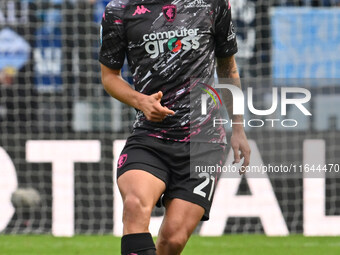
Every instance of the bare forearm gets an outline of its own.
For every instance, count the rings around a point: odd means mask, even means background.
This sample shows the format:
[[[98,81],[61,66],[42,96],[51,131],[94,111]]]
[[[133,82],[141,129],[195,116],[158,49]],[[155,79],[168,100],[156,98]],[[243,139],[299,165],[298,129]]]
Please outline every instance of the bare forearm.
[[[123,79],[122,79],[120,75],[116,74],[111,74],[111,73],[104,76],[103,75],[102,81],[104,88],[108,94],[120,101],[137,109],[140,109],[140,103],[145,95],[135,90]]]
[[[249,165],[250,161],[250,149],[245,132],[244,133],[243,115],[233,115],[233,99],[232,95],[230,91],[225,88],[222,92],[222,97],[224,102],[227,107],[229,118],[232,119],[233,124],[232,127],[231,145],[234,152],[234,163],[239,163],[242,157],[244,160],[240,170],[240,174],[245,174],[245,168]],[[241,84],[239,75],[234,57],[227,57],[229,58],[217,59],[217,71],[219,82],[223,82],[222,79],[227,79],[228,83],[233,85],[241,89]],[[235,125],[235,122],[240,123]]]
[[[143,112],[147,120],[156,122],[160,122],[164,120],[168,115],[173,115],[176,113],[165,106],[161,106],[161,99],[164,94],[160,91],[151,95],[146,95],[139,92],[131,88],[129,84],[120,76],[120,70],[111,69],[101,64],[102,78],[102,82],[105,89],[111,96],[126,104],[131,106]]]
[[[241,89],[241,84],[236,62],[234,58],[235,57],[227,57],[229,58],[225,58],[217,59],[217,69],[216,69],[219,80],[220,83],[224,80],[222,79],[228,79],[228,83],[233,85]],[[229,90],[225,89],[223,90],[222,91],[222,97],[223,101],[226,106],[230,120],[231,118],[233,122],[243,122],[243,116],[241,115],[234,115],[233,112],[233,99],[232,94]]]

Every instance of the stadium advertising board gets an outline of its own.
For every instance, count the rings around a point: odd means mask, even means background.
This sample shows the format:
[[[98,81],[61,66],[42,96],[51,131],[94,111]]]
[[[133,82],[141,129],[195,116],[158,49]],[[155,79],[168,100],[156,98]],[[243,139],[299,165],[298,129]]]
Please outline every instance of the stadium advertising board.
[[[270,235],[289,235],[291,227],[291,221],[287,218],[290,212],[285,211],[283,204],[290,201],[282,201],[282,197],[277,195],[281,192],[273,184],[273,174],[282,171],[303,175],[301,186],[303,197],[298,208],[303,208],[300,218],[304,235],[340,235],[340,216],[328,215],[325,211],[325,202],[326,174],[332,171],[340,174],[339,164],[329,164],[326,157],[326,151],[328,139],[310,139],[306,137],[295,135],[302,147],[299,155],[301,164],[296,166],[287,163],[280,166],[267,164],[267,168],[262,173],[261,177],[255,177],[251,170],[245,175],[250,191],[249,195],[237,195],[242,178],[238,174],[237,168],[228,171],[228,178],[221,178],[218,182],[211,214],[211,220],[203,223],[198,234],[205,236],[213,236],[222,235],[225,231],[225,225],[228,218],[238,217],[242,218],[253,217],[259,218],[265,234]],[[103,161],[102,151],[107,146],[99,140],[27,140],[25,148],[25,160],[27,164],[34,163],[51,163],[51,196],[52,202],[51,231],[56,236],[71,236],[76,233],[75,224],[75,211],[82,209],[76,207],[75,198],[76,183],[75,178],[75,164],[81,162],[88,164]],[[1,213],[0,224],[0,231],[4,231],[15,213],[11,200],[12,193],[22,184],[18,184],[16,164],[17,159],[11,158],[5,149],[0,146],[0,159],[1,163],[0,174],[0,209]],[[121,219],[122,205],[117,185],[114,185],[112,198],[114,201],[112,213],[114,235],[121,235],[122,225]],[[261,149],[261,141],[250,140],[252,152],[250,163],[250,169],[266,165],[266,156]],[[111,174],[111,178],[105,181],[110,184],[115,183],[116,173],[116,162],[126,140],[115,140],[111,148],[113,158]],[[163,216],[152,217],[150,228],[151,232],[156,235]],[[313,166],[327,165],[327,170],[311,171]],[[229,151],[226,166],[231,165],[233,155]],[[31,183],[32,187],[38,185]],[[88,220],[97,221],[96,218]],[[47,219],[39,219],[43,221]]]
[[[335,53],[340,52],[340,36],[335,22],[340,19],[340,10],[337,8],[291,8],[280,7],[280,8],[271,8],[272,53],[272,73],[274,78],[332,78],[339,78],[340,60],[340,55]]]

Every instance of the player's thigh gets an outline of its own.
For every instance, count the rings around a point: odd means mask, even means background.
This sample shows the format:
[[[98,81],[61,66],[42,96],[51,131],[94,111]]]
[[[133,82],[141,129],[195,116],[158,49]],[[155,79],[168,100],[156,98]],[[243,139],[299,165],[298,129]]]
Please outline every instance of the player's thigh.
[[[143,170],[135,170],[131,170],[127,171],[119,177],[117,182],[123,201],[125,201],[129,197],[138,198],[143,206],[151,206],[153,207],[161,195],[165,190],[166,186],[164,182],[160,179],[152,174]]]

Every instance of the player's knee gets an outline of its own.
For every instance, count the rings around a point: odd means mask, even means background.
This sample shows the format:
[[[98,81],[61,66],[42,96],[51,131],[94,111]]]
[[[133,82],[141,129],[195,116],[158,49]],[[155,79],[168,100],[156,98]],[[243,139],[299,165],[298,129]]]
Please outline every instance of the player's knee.
[[[124,207],[123,214],[123,222],[129,222],[133,221],[137,219],[141,222],[148,222],[149,219],[151,214],[152,208],[142,203],[141,199],[138,197],[134,195],[130,195],[125,198],[123,203]]]
[[[162,232],[160,241],[160,245],[171,248],[171,250],[176,250],[181,251],[184,247],[189,238],[190,235],[183,226],[181,227],[177,227],[174,225],[170,225],[172,226],[167,227],[165,231]]]
[[[178,233],[173,235],[163,236],[160,241],[160,245],[169,248],[170,250],[177,251],[182,251],[188,239],[188,236],[184,233],[178,232]]]

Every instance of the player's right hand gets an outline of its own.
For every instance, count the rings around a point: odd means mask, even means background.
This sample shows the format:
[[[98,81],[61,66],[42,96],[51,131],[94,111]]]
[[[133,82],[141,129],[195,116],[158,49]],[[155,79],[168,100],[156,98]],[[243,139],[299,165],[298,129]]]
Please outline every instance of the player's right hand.
[[[141,107],[140,107],[147,119],[148,120],[154,122],[160,122],[164,120],[168,115],[173,115],[176,113],[165,106],[162,106],[160,102],[163,95],[164,94],[160,91],[149,96],[145,96],[141,103],[140,102]]]

